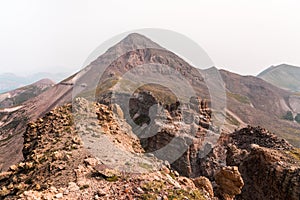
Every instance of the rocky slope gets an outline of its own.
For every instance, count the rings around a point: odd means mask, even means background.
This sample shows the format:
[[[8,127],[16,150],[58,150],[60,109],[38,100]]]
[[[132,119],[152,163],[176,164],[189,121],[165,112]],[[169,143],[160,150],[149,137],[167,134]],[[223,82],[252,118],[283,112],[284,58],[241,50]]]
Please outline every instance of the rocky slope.
[[[276,87],[259,78],[251,76],[243,76],[223,70],[221,70],[221,74],[226,86],[227,92],[227,110],[236,116],[234,121],[237,126],[243,127],[243,124],[249,124],[253,126],[259,126],[264,127],[289,141],[289,142],[298,147],[300,146],[300,140],[298,136],[300,133],[300,127],[297,123],[289,121],[283,119],[283,116],[286,115],[287,111],[296,112],[298,103],[293,93]],[[241,124],[238,120],[242,121]]]
[[[8,169],[9,166],[21,160],[22,158],[22,154],[23,140],[22,136],[26,128],[26,124],[31,121],[35,120],[51,110],[55,107],[71,101],[72,94],[71,96],[72,87],[68,85],[57,84],[41,94],[25,102],[19,106],[9,110],[5,109],[0,112],[0,150],[1,154],[0,159],[0,171],[4,171]]]
[[[299,182],[300,176],[299,172],[300,168],[300,150],[289,144],[286,140],[282,139],[263,128],[247,126],[247,127],[225,135],[211,151],[208,155],[199,162],[199,168],[202,169],[200,175],[208,177],[213,182],[219,183],[221,179],[228,176],[224,174],[221,177],[219,174],[222,169],[230,167],[240,172],[244,185],[240,194],[236,195],[235,199],[251,200],[252,199],[299,199],[299,192],[300,186]],[[237,177],[233,176],[236,181],[229,182],[224,180],[223,187],[227,185],[227,189],[232,189],[242,183]],[[224,199],[231,198],[229,193],[218,196]],[[215,196],[220,189],[219,186],[214,186]]]
[[[102,104],[89,102],[83,99],[77,99],[76,106],[72,109],[70,105],[57,108],[36,121],[29,123],[24,134],[23,161],[15,165],[10,166],[9,171],[0,173],[0,194],[2,198],[11,199],[51,199],[55,198],[70,199],[109,199],[113,198],[122,199],[235,199],[298,199],[300,186],[300,150],[293,147],[288,142],[261,128],[248,127],[220,137],[217,145],[210,149],[208,155],[195,163],[200,170],[194,180],[178,175],[186,173],[183,163],[187,161],[185,155],[170,167],[168,163],[144,153],[143,147],[136,136],[132,133],[129,125],[122,119],[123,113],[116,105],[107,106]],[[157,142],[164,141],[169,137],[166,131]],[[95,158],[95,146],[103,146]],[[108,149],[101,141],[112,144]],[[118,157],[119,152],[122,152],[122,157]],[[76,119],[84,123],[76,123]],[[178,166],[178,172],[173,169]]]

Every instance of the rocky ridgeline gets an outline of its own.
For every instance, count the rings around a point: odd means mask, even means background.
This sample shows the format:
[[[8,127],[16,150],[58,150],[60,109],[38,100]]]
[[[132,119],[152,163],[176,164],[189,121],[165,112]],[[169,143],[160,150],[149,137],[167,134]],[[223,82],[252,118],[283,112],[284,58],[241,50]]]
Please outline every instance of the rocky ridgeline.
[[[24,144],[23,151],[24,161],[10,167],[8,171],[1,174],[0,179],[1,190],[0,191],[1,196],[14,195],[20,194],[27,190],[33,189],[36,190],[43,190],[52,186],[59,187],[68,183],[69,182],[74,182],[76,178],[73,170],[77,167],[81,160],[88,156],[88,153],[83,149],[81,140],[74,129],[71,113],[70,112],[71,106],[67,105],[50,112],[43,118],[41,118],[34,122],[29,123],[25,133],[24,134]]]
[[[89,102],[83,99],[78,99],[76,108],[66,105],[55,109],[36,121],[29,123],[24,135],[23,161],[10,167],[8,171],[0,174],[0,199],[142,199],[223,199],[227,200],[236,199],[298,199],[300,190],[299,183],[300,150],[294,148],[285,141],[278,138],[264,129],[257,127],[248,127],[230,134],[221,134],[216,145],[211,148],[207,148],[207,155],[199,158],[199,148],[207,134],[209,130],[199,125],[199,118],[193,118],[193,124],[202,135],[200,137],[187,126],[185,139],[192,142],[185,153],[176,162],[172,163],[172,168],[165,162],[144,153],[143,146],[137,136],[133,134],[130,127],[126,122],[121,108],[117,105],[106,105]],[[176,124],[182,113],[177,109],[165,109],[168,123],[160,133],[148,140],[148,145],[158,147],[157,145],[167,145],[168,138],[185,132],[176,132]],[[140,173],[131,173],[119,167],[123,165],[138,169]],[[92,150],[97,146],[104,146],[105,151],[96,156]],[[193,179],[179,176],[189,171],[188,176],[194,175]],[[106,143],[111,143],[116,149],[105,147]],[[208,108],[206,118],[210,112]],[[203,107],[201,112],[207,109]]]
[[[241,174],[245,184],[240,195],[236,195],[236,199],[285,199],[294,200],[299,199],[300,195],[300,153],[299,149],[293,148],[290,144],[264,129],[259,127],[248,127],[235,132],[230,135],[230,142],[227,149],[227,153],[226,164],[232,166],[237,166]]]
[[[242,149],[250,150],[251,146],[251,144],[256,144],[262,147],[270,148],[278,150],[289,150],[293,149],[292,145],[289,144],[285,139],[281,139],[274,134],[263,128],[259,127],[252,127],[248,126],[248,127],[232,133],[231,136],[232,144],[233,144]]]
[[[85,148],[76,128],[73,121],[71,105],[66,105],[55,109],[36,121],[29,123],[24,136],[24,149],[23,147],[24,160],[16,165],[11,166],[9,170],[0,174],[0,199],[107,199],[210,199],[214,199],[213,187],[209,180],[204,177],[200,177],[193,179],[180,176],[176,171],[172,170],[165,165],[161,165],[160,170],[137,174],[127,173],[108,167],[102,160],[91,155]],[[104,105],[96,104],[97,116],[98,121],[94,128],[103,126],[104,135],[117,135],[122,131],[122,127],[114,121],[115,117],[113,113],[114,107],[110,108]],[[132,147],[128,149],[128,152],[140,150]],[[115,128],[106,125],[111,123],[116,124]],[[122,135],[125,140],[129,140],[130,136]],[[220,188],[227,188],[220,181]],[[136,140],[134,137],[131,144],[135,144]],[[125,143],[124,148],[130,143]],[[223,193],[228,192],[222,189]],[[220,173],[224,173],[221,169]]]

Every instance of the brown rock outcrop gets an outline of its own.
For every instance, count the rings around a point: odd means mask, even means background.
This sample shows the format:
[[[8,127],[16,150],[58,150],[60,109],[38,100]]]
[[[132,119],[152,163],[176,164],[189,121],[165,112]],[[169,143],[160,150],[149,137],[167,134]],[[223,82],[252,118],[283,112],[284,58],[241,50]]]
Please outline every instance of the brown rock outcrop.
[[[268,200],[275,199],[284,199],[295,200],[300,198],[300,151],[294,148],[284,140],[280,139],[273,134],[262,128],[247,127],[239,131],[237,131],[231,134],[232,141],[227,150],[227,156],[226,160],[228,165],[237,165],[245,184],[240,195],[236,195],[236,199],[246,200],[259,199],[264,199]]]
[[[240,173],[238,170],[238,167],[232,167],[228,166],[226,167],[222,167],[220,171],[215,175],[215,180],[218,185],[217,190],[217,195],[222,199],[226,200],[230,200],[234,199],[235,196],[241,193],[241,190],[244,185],[244,183]]]
[[[257,145],[252,145],[252,149],[250,150],[249,155],[242,160],[240,162],[239,168],[245,181],[245,186],[242,193],[236,199],[285,199],[295,200],[300,198],[300,171],[299,162],[292,158],[289,158],[288,154],[292,154],[292,152],[286,153],[271,149],[264,148]]]

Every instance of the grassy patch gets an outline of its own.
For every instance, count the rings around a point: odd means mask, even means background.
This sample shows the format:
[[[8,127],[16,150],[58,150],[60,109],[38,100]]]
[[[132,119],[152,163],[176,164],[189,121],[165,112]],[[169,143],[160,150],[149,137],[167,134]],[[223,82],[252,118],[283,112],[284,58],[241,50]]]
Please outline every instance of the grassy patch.
[[[226,120],[231,124],[236,125],[234,126],[239,126],[240,124],[240,122],[235,118],[227,112],[226,113]]]
[[[300,149],[298,148],[297,148],[293,150],[288,152],[289,156],[290,155],[297,160],[300,161]]]
[[[117,84],[119,80],[115,78],[110,78],[112,79],[108,79],[106,80],[102,83],[98,85],[96,91],[96,95],[97,97],[102,94],[108,91]]]
[[[177,100],[176,95],[169,89],[168,88],[158,84],[145,84],[136,89],[136,93],[142,92],[145,91],[151,92],[155,97],[157,99],[161,102],[168,104],[175,103]],[[140,85],[142,83],[140,83],[125,79],[120,79],[112,78],[106,80],[98,86],[96,93],[96,97],[108,91],[112,88],[117,84],[119,85],[121,91],[126,92],[133,92],[132,89],[134,89]]]
[[[276,130],[277,135],[282,138],[286,139],[289,143],[298,148],[300,147],[299,145],[300,143],[300,130],[296,128],[290,127],[278,127]]]
[[[169,104],[176,103],[177,99],[175,94],[169,89],[163,86],[156,84],[148,84],[144,85],[137,90],[137,92],[148,91],[152,93],[155,97],[157,99],[165,104]]]
[[[188,191],[181,189],[174,189],[172,186],[171,188],[167,186],[165,182],[161,181],[152,181],[154,182],[143,183],[141,187],[146,193],[142,195],[142,199],[147,200],[157,199],[158,195],[162,194],[160,193],[162,192],[167,193],[167,195],[168,199],[173,200],[182,200],[186,199],[195,200],[204,200],[206,199],[199,190],[192,190]]]
[[[235,99],[241,103],[248,104],[249,104],[250,106],[251,102],[247,96],[242,95],[229,92],[227,92],[227,96],[231,97]]]
[[[138,163],[138,164],[140,167],[148,170],[152,169],[152,166],[146,163]]]
[[[95,89],[91,89],[93,90],[84,91],[80,93],[76,96],[77,97],[75,98],[80,97],[84,98],[90,101],[94,101],[95,99],[96,91]]]

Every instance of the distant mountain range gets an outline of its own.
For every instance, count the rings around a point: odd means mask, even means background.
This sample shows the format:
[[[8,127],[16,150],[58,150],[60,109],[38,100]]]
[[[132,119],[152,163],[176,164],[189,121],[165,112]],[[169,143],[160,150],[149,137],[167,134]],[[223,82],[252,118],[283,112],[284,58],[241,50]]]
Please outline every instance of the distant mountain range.
[[[258,77],[280,88],[296,92],[300,92],[300,67],[284,64],[283,64],[276,66],[272,66],[259,74]]]
[[[0,94],[0,108],[7,108],[15,106],[17,106],[34,97],[37,96],[55,84],[56,83],[49,79],[42,79],[32,84],[10,91]]]
[[[55,73],[39,72],[41,73],[36,73],[32,75],[26,76],[22,76],[16,75],[12,73],[6,73],[0,74],[0,93],[2,93],[16,89],[33,83],[45,78],[55,81],[53,82],[58,82],[62,80],[67,76],[68,76],[68,73]]]

